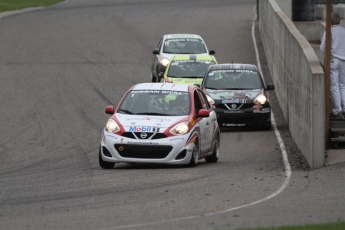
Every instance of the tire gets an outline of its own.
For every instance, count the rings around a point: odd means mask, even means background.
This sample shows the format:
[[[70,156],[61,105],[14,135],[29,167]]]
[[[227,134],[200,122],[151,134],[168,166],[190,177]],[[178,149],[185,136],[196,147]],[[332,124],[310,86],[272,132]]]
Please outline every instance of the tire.
[[[112,169],[115,165],[115,163],[111,162],[107,162],[102,159],[101,149],[101,145],[99,148],[99,164],[101,168],[106,169]]]
[[[220,140],[218,136],[217,136],[215,140],[215,144],[216,144],[215,148],[212,154],[212,155],[209,156],[205,158],[205,161],[208,163],[216,163],[218,161],[220,152],[220,142],[219,144]]]
[[[199,139],[196,139],[193,146],[193,150],[190,162],[189,161],[188,167],[195,167],[197,164],[199,159],[200,151],[198,140]]]

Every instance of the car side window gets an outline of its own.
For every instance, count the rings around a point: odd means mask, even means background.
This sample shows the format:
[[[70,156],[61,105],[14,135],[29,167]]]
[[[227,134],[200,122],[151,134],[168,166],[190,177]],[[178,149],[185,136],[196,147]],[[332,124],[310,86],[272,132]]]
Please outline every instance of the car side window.
[[[194,98],[196,114],[198,114],[198,111],[203,108],[198,94],[197,91],[194,91]]]
[[[198,93],[202,102],[203,108],[207,109],[208,111],[211,107],[210,104],[209,104],[207,99],[205,95],[199,90],[197,90]]]
[[[161,38],[157,46],[157,49],[160,50],[162,45],[162,42],[163,38]]]

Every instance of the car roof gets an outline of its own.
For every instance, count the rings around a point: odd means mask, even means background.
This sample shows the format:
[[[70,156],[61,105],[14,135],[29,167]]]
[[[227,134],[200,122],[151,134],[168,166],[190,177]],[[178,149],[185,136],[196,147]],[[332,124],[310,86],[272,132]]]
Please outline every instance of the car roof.
[[[135,85],[130,89],[133,90],[161,90],[176,91],[189,92],[190,88],[195,88],[196,86],[186,84],[182,84],[164,83],[140,83],[136,85]]]
[[[218,70],[235,69],[242,69],[249,70],[258,71],[257,67],[256,66],[252,64],[234,63],[225,63],[221,64],[215,64],[211,66],[210,66],[209,70]]]
[[[203,54],[177,54],[179,55],[175,55],[171,60],[172,61],[181,60],[204,60],[215,61],[213,62],[217,63],[216,59],[213,55]]]
[[[196,34],[168,34],[164,35],[165,39],[169,39],[182,38],[188,38],[199,39],[203,40],[201,36]]]

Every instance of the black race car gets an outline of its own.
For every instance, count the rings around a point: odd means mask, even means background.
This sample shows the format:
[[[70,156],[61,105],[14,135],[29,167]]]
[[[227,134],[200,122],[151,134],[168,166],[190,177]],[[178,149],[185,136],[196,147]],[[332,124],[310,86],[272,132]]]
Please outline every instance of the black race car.
[[[266,85],[262,76],[255,65],[249,64],[216,64],[210,66],[204,77],[201,87],[208,96],[209,100],[214,100],[215,112],[216,110],[219,127],[227,128],[234,127],[247,127],[254,128],[254,127],[266,130],[271,130],[271,107],[269,102],[267,99],[267,91],[276,89],[273,84],[268,84]]]

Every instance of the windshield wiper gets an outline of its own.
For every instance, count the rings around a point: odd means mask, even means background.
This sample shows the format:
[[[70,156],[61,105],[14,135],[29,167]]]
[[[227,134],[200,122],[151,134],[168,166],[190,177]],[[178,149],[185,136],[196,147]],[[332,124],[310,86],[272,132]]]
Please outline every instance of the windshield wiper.
[[[244,88],[220,88],[222,89],[218,89],[221,90],[244,90]]]
[[[183,78],[205,78],[202,76],[182,76],[184,77],[180,77]]]
[[[123,109],[119,109],[118,111],[125,112],[123,113],[129,114],[133,114],[131,111]]]
[[[220,90],[217,88],[209,87],[205,86],[206,90],[207,89]]]
[[[163,116],[167,116],[167,114],[163,113],[157,113],[147,112],[144,112],[140,113],[136,113],[136,115],[152,115]]]

